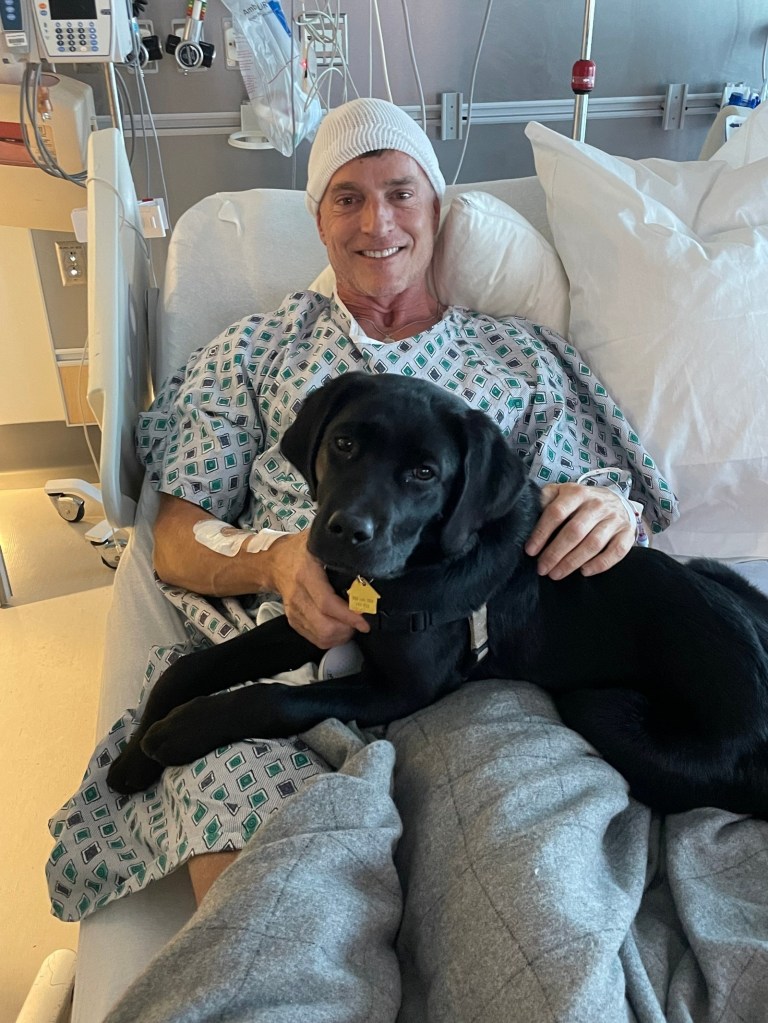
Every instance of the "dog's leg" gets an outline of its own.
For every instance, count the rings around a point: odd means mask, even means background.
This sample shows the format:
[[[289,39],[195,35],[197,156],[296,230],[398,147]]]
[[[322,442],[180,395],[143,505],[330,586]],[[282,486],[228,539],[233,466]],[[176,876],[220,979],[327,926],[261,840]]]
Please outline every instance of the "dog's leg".
[[[156,781],[164,766],[150,757],[142,747],[142,740],[149,729],[181,704],[239,683],[273,675],[319,658],[323,652],[293,630],[284,616],[279,616],[252,630],[224,643],[180,658],[163,673],[150,694],[139,725],[126,746],[109,770],[107,780],[110,787],[124,794],[143,790]],[[218,743],[211,743],[207,750],[217,747]]]
[[[288,737],[304,731],[330,716],[345,721],[355,721],[362,726],[386,723],[408,715],[428,703],[431,698],[415,684],[400,689],[379,684],[365,668],[358,674],[297,687],[278,684],[253,685],[231,692],[195,699],[179,707],[149,730],[142,742],[144,752],[166,765],[187,763],[215,748],[248,736],[261,738]]]

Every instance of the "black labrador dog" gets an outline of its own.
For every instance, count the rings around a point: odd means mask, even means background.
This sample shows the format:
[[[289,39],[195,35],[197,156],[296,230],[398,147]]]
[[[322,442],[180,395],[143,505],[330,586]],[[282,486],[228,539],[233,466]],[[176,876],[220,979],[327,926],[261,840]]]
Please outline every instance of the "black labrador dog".
[[[627,779],[636,797],[668,813],[706,805],[768,817],[768,599],[734,572],[711,560],[695,560],[684,565],[653,549],[635,548],[611,570],[589,578],[577,573],[557,582],[540,576],[522,547],[540,513],[539,493],[491,419],[432,384],[396,376],[349,373],[329,383],[308,398],[281,442],[285,455],[307,481],[318,510],[307,541],[339,594],[347,594],[355,581],[379,595],[370,633],[356,637],[365,660],[358,674],[299,687],[276,684],[226,688],[318,660],[324,652],[294,632],[283,616],[223,644],[178,659],[155,685],[137,730],[109,770],[109,786],[122,793],[141,790],[156,780],[165,765],[187,763],[210,750],[245,737],[276,737],[297,734],[329,716],[365,725],[385,724],[426,706],[472,678],[526,679],[551,691],[564,722],[581,733]],[[471,613],[487,605],[488,654],[479,664],[471,642]]]

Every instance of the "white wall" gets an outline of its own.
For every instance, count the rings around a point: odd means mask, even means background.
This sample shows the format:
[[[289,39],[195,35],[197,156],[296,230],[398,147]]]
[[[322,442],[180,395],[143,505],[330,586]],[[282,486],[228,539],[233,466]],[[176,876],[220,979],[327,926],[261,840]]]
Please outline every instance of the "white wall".
[[[0,381],[0,425],[63,420],[64,411],[32,240],[30,231],[20,228],[0,227],[0,355],[2,367]]]

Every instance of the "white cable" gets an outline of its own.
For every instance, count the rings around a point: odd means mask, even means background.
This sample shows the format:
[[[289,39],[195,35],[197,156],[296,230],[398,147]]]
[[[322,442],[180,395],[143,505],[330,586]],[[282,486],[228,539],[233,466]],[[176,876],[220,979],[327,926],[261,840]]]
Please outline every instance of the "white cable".
[[[296,20],[306,37],[305,50],[311,43],[319,43],[329,56],[330,66],[315,76],[316,80],[325,77],[331,66],[343,79],[343,103],[347,100],[350,88],[356,97],[359,97],[359,92],[352,77],[343,49],[337,45],[336,25],[340,24],[341,8],[341,0],[336,0],[336,8],[334,13],[317,9],[303,10]],[[317,97],[326,110],[331,107],[331,96],[332,76],[328,75],[328,91],[324,101],[320,96],[317,89],[311,88],[312,95]],[[339,71],[338,63],[344,71]]]
[[[128,155],[128,161],[131,165],[134,158],[136,138],[136,128],[134,112],[127,85],[123,76],[116,68],[115,71],[116,83],[124,104],[130,127],[130,149]]]
[[[374,0],[369,0],[369,17],[368,21],[369,27],[369,40],[368,63],[369,74],[368,89],[367,95],[370,99],[373,94],[373,6]]]
[[[413,43],[407,0],[401,0],[405,27],[410,57],[420,99],[422,123],[422,128],[426,133],[427,127],[427,121],[425,100]]]
[[[333,34],[333,42],[330,59],[331,61],[331,66],[334,66],[338,56],[341,56],[345,71],[347,71],[346,61],[341,53],[341,47],[337,45],[338,39],[338,32],[340,28],[341,4],[341,0],[336,0],[335,22],[336,26],[336,30]],[[348,98],[347,75],[345,74],[343,78],[344,85],[343,88],[342,103],[346,103]],[[331,107],[331,96],[332,76],[329,76],[327,98],[327,108]]]
[[[768,98],[768,31],[767,33],[762,55],[761,68],[763,81],[763,85],[759,97],[760,103],[765,102]]]
[[[390,102],[394,102],[389,80],[385,49],[378,0],[373,0],[379,38],[382,67],[387,97]]]
[[[28,63],[23,73],[20,89],[20,127],[25,147],[32,161],[37,168],[49,175],[67,180],[84,188],[86,170],[71,174],[64,171],[48,148],[40,132],[37,122],[37,106],[42,68],[41,64]],[[30,141],[27,122],[29,122],[33,130],[37,152],[33,149]]]
[[[78,407],[80,415],[82,428],[91,459],[97,474],[97,478],[100,478],[100,466],[92,445],[88,429],[89,424],[86,420],[85,409],[83,403],[83,374],[89,346],[88,337],[86,336],[79,367],[77,384],[78,396]],[[101,430],[96,415],[89,402],[89,409],[96,419],[96,426],[101,434]]]
[[[330,82],[334,73],[343,76],[343,72],[337,67],[331,66],[324,69],[320,74],[316,76],[312,85],[306,96],[305,103],[307,107],[315,97],[319,98],[319,90],[324,78],[328,77]]]
[[[169,229],[172,230],[173,226],[170,220],[170,205],[164,172],[164,168],[159,144],[159,140],[151,108],[144,77],[143,70],[139,67],[139,73],[137,77],[145,102],[151,130],[154,139],[162,190],[161,195],[165,201],[166,209],[169,221]],[[155,198],[152,194],[150,197]]]
[[[472,118],[472,108],[476,77],[485,36],[494,0],[488,0],[477,48],[472,73],[468,99],[466,128],[463,146],[452,184],[456,185],[467,150]]]
[[[143,80],[139,78],[139,69],[137,64],[134,69],[135,73],[135,80],[139,111],[139,119],[144,151],[145,173],[145,181],[146,195],[152,198],[151,169],[150,163],[149,140],[146,126],[146,122],[149,118],[145,109],[144,94],[141,87]]]
[[[86,184],[92,181],[105,185],[114,193],[118,200],[120,205],[119,218],[121,227],[125,226],[134,231],[142,246],[149,265],[151,281],[153,287],[157,288],[157,281],[154,269],[152,251],[148,241],[145,237],[141,229],[131,222],[127,215],[123,198],[117,188],[107,179],[94,175],[90,175],[86,180]]]

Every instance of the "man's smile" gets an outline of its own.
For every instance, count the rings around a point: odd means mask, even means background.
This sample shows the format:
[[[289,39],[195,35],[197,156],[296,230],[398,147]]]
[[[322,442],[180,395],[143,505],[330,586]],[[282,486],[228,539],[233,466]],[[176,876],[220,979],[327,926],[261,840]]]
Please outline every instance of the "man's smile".
[[[368,249],[360,250],[360,254],[368,258],[379,259],[390,257],[402,250],[405,246],[393,246],[382,249]]]

